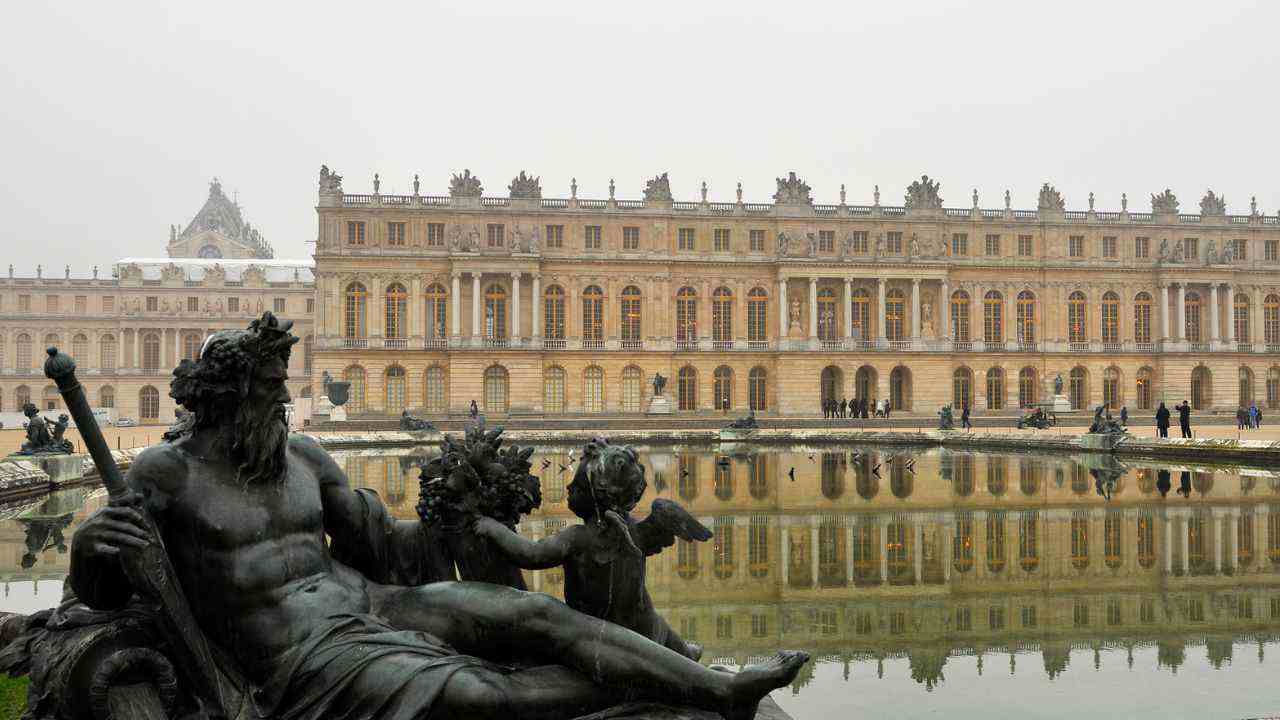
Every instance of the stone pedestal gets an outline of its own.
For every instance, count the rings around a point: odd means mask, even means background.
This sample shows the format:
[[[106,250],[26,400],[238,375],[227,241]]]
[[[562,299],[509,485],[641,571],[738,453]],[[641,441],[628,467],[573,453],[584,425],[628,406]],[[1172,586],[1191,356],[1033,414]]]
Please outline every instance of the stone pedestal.
[[[343,406],[334,406],[329,414],[329,420],[332,422],[342,422],[347,420],[347,414]]]
[[[84,454],[70,454],[66,455],[32,456],[34,460],[38,463],[54,484],[60,484],[77,481],[83,478],[85,461],[88,456]]]
[[[1081,436],[1081,445],[1084,449],[1103,451],[1113,451],[1126,436],[1126,433],[1087,433]]]
[[[1064,413],[1071,412],[1072,410],[1070,402],[1066,396],[1061,394],[1053,396],[1051,411],[1055,413]]]
[[[660,395],[652,398],[646,411],[646,415],[670,415],[674,412],[669,400],[664,396]]]

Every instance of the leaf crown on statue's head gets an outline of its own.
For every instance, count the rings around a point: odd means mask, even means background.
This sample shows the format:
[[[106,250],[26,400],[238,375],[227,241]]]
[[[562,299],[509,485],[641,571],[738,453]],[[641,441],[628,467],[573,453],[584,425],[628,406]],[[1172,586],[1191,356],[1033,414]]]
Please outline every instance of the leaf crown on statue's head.
[[[570,510],[585,520],[595,519],[607,511],[612,511],[625,515],[635,508],[647,488],[644,466],[640,464],[635,450],[628,446],[611,445],[604,438],[595,438],[586,446],[574,477],[568,488],[568,503]]]

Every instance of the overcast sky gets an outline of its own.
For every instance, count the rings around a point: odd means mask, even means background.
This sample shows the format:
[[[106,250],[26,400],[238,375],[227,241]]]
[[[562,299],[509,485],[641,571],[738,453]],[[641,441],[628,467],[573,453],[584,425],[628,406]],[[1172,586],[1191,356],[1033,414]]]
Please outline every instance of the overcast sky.
[[[1206,187],[1226,195],[1230,212],[1247,212],[1251,194],[1269,215],[1280,205],[1276,119],[1280,101],[1280,2],[897,2],[808,4],[797,2],[524,2],[416,3],[138,2],[16,2],[7,4],[0,30],[0,258],[24,275],[70,262],[77,275],[122,256],[161,256],[171,223],[188,223],[216,175],[283,258],[309,255],[313,248],[317,173],[322,162],[344,175],[347,192],[371,192],[373,172],[381,173],[383,194],[411,192],[411,175],[421,173],[423,194],[445,194],[449,173],[470,167],[497,196],[521,168],[541,176],[546,197],[567,197],[570,177],[577,176],[581,197],[605,197],[612,176],[620,198],[639,198],[645,178],[669,170],[676,199],[696,200],[705,179],[713,201],[732,201],[740,179],[748,201],[769,201],[775,177],[793,169],[811,184],[818,202],[837,202],[840,183],[847,183],[850,204],[868,203],[878,182],[884,204],[900,204],[906,184],[924,172],[939,179],[947,206],[968,207],[975,186],[985,207],[1001,207],[1004,188],[1011,189],[1015,207],[1033,208],[1041,182],[1055,182],[1071,209],[1083,209],[1092,190],[1099,210],[1119,209],[1121,192],[1129,193],[1131,211],[1147,211],[1150,193],[1172,186],[1186,212],[1195,212]]]

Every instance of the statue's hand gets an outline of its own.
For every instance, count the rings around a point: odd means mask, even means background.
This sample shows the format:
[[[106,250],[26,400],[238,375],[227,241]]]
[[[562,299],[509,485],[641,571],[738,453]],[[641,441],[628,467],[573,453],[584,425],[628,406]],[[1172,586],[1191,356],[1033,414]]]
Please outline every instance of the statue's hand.
[[[492,538],[504,531],[510,531],[502,523],[488,516],[476,515],[472,527],[473,532],[478,536],[486,538]]]
[[[108,506],[99,510],[84,521],[74,535],[74,544],[89,557],[104,558],[117,557],[124,548],[140,549],[147,546],[152,539],[140,507],[142,498],[135,493],[129,493],[111,501]]]

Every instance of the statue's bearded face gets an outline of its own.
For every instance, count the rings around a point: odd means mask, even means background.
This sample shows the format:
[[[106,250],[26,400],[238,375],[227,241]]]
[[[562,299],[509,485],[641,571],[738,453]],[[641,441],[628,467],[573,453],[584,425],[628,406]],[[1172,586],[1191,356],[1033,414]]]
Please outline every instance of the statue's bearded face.
[[[278,482],[283,480],[286,461],[288,430],[285,405],[292,400],[285,383],[288,377],[286,360],[278,356],[259,363],[254,370],[247,396],[242,401],[236,413],[234,448],[240,462],[242,479],[251,482]]]

